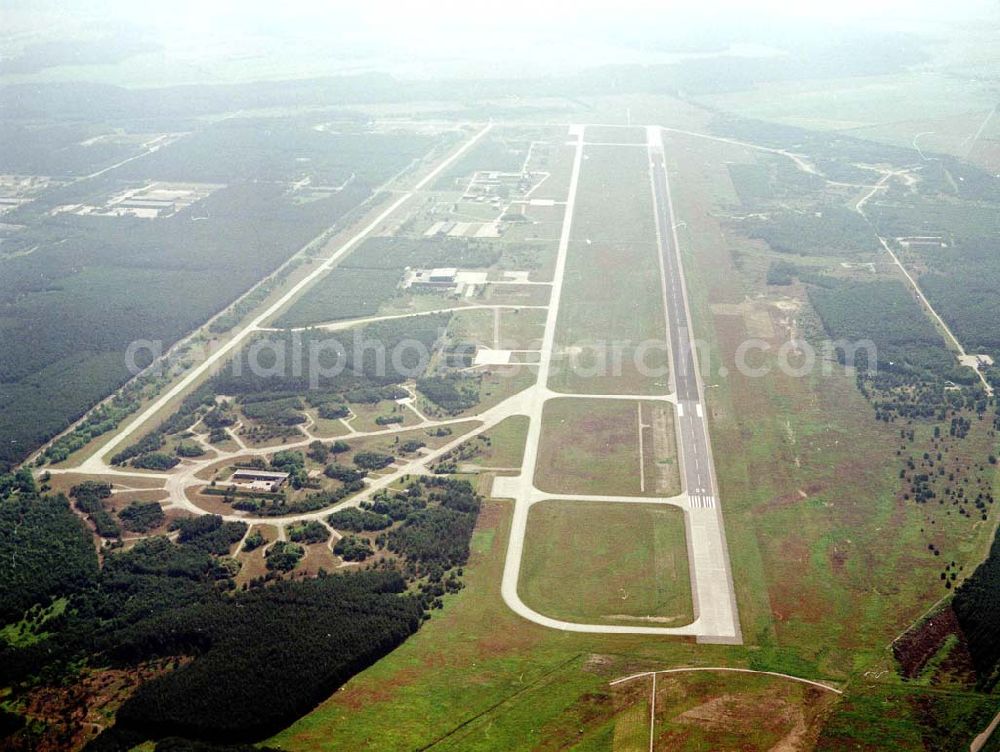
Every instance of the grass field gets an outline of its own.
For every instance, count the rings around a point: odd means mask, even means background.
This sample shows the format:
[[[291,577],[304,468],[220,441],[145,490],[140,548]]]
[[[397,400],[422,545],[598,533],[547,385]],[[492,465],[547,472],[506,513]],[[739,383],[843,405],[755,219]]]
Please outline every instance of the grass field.
[[[525,441],[528,427],[528,418],[524,416],[513,416],[505,419],[476,439],[480,447],[478,455],[468,461],[486,468],[503,468],[520,467],[523,458]]]
[[[589,393],[625,393],[658,394],[667,391],[665,328],[655,224],[645,148],[608,146],[585,148],[556,332],[556,354],[549,386],[559,391]]]
[[[797,650],[770,645],[727,646],[697,645],[690,641],[566,633],[539,627],[513,614],[498,597],[509,528],[510,504],[490,500],[485,504],[472,540],[472,556],[465,570],[465,589],[445,597],[445,607],[394,652],[354,678],[309,714],[266,743],[291,751],[380,750],[428,749],[435,752],[560,749],[599,751],[627,749],[626,741],[648,750],[648,685],[636,685],[634,701],[608,686],[610,681],[639,671],[687,666],[729,665],[784,671],[816,679],[827,679],[812,660],[797,657]],[[701,696],[740,696],[746,687],[760,695],[757,683],[747,683],[747,674],[681,674],[676,682],[696,681],[700,687],[676,692],[674,700],[658,694],[657,705],[684,713]],[[965,694],[952,703],[952,695],[935,690],[914,690],[913,699],[928,698],[954,709],[957,722],[969,713]],[[771,723],[772,704],[742,704],[743,714],[761,724]],[[878,704],[868,704],[868,718],[877,720]],[[773,690],[779,698],[794,698],[793,690]],[[658,712],[658,728],[674,728],[662,720]],[[847,750],[853,747],[830,745],[827,750]]]
[[[586,137],[587,142],[604,143],[615,143],[645,145],[648,138],[644,127],[632,127],[610,126],[592,125],[587,128]]]
[[[494,336],[495,313],[491,310],[479,309],[459,312],[453,315],[448,326],[448,335],[455,341],[466,343],[474,343],[479,346],[492,348],[497,347]]]
[[[539,347],[544,331],[547,311],[542,309],[522,309],[518,310],[500,310],[500,320],[501,347],[505,349],[534,349]]]
[[[646,505],[569,501],[546,501],[535,504],[530,511],[519,589],[525,603],[545,615],[577,622],[619,624],[649,621],[661,626],[680,626],[694,620],[683,513],[680,509],[666,505]]]
[[[536,483],[540,489],[553,493],[638,495],[643,494],[669,496],[681,492],[674,440],[673,407],[664,403],[623,400],[573,398],[557,398],[546,403],[543,414],[541,448],[536,467]]]
[[[705,102],[745,116],[823,130],[861,129],[878,125],[899,124],[926,119],[931,116],[939,118],[973,112],[984,114],[996,104],[995,92],[983,81],[963,80],[953,76],[921,72],[855,78],[795,81],[764,84],[751,89],[702,98]]]
[[[344,688],[268,743],[289,750],[386,750],[409,749],[460,750],[529,750],[548,744],[557,748],[569,739],[605,738],[615,713],[607,680],[627,673],[634,661],[683,662],[695,660],[694,644],[629,637],[607,637],[555,632],[524,621],[508,609],[497,595],[507,541],[510,506],[500,502],[486,503],[472,540],[472,554],[461,593],[445,596],[445,607],[397,650],[351,680]],[[708,645],[707,660],[718,659],[720,648]]]
[[[729,236],[705,206],[733,205],[737,201],[726,162],[748,160],[746,151],[683,136],[670,136],[666,147],[673,176],[675,210],[688,225],[681,234],[695,328],[714,367],[706,385],[714,451],[743,633],[749,643],[793,649],[801,660],[817,661],[824,671],[836,674],[885,663],[885,645],[943,594],[938,563],[927,549],[930,518],[919,507],[900,498],[898,446],[899,428],[875,421],[872,407],[856,389],[854,375],[838,369],[815,368],[804,378],[783,373],[773,366],[767,378],[750,378],[732,367],[735,351],[749,336],[762,337],[776,348],[791,335],[789,325],[816,330],[817,323],[805,309],[792,318],[778,307],[764,286],[742,271],[760,251],[753,243]],[[989,526],[964,526],[955,515],[940,515],[931,528],[946,557],[972,562],[989,536]],[[748,297],[760,296],[750,310],[732,314]],[[730,366],[727,378],[717,376],[719,365]],[[733,253],[740,254],[740,268],[734,266]]]

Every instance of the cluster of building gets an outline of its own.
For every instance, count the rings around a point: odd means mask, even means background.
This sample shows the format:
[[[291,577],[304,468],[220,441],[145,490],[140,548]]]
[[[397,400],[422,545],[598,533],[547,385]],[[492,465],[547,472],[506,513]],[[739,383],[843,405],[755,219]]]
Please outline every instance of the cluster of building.
[[[175,214],[203,199],[223,186],[214,184],[154,182],[142,187],[128,189],[111,196],[102,205],[80,204],[69,204],[56,207],[51,213],[70,213],[83,216],[110,216],[119,217],[126,216],[147,219],[154,219]]]

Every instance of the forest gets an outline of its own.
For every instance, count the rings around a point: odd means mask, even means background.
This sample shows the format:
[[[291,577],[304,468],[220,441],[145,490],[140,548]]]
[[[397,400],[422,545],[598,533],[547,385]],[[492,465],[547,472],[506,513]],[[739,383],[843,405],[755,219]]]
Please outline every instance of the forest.
[[[919,271],[919,284],[931,303],[970,352],[982,352],[1000,356],[1000,337],[996,325],[1000,311],[997,292],[1000,287],[1000,257],[997,237],[1000,232],[1000,179],[990,176],[976,180],[971,176],[959,175],[961,182],[954,176],[939,192],[917,197],[901,195],[880,203],[873,209],[880,231],[891,236],[925,235],[940,240],[935,243],[910,245],[897,250],[909,267]],[[964,194],[978,186],[978,193],[964,198],[949,195],[952,185],[960,185]]]
[[[230,302],[367,196],[366,190],[339,193],[329,199],[299,206],[283,205],[280,188],[265,183],[227,188],[204,200],[212,219],[194,224],[184,214],[152,222],[127,218],[58,217],[39,219],[26,231],[36,236],[33,254],[0,260],[0,305],[13,325],[0,328],[0,347],[12,355],[0,367],[0,418],[9,428],[10,441],[0,448],[1,459],[15,460],[55,433],[130,376],[125,359],[125,348],[135,340],[160,341],[163,350]]]
[[[942,337],[902,282],[895,280],[868,282],[844,281],[827,277],[818,279],[823,284],[809,286],[809,300],[822,320],[826,332],[833,341],[842,339],[852,344],[867,340],[874,343],[877,349],[878,369],[903,370],[919,374],[954,377],[959,369],[954,355],[946,349]],[[860,349],[857,356],[867,358],[867,354]]]
[[[876,250],[879,246],[876,236],[869,225],[859,214],[844,207],[829,205],[806,211],[782,211],[772,212],[769,218],[747,220],[748,226],[742,228],[749,237],[765,240],[775,251],[806,256],[821,255],[848,255]]]
[[[1000,537],[995,537],[987,559],[955,591],[952,606],[968,645],[978,678],[980,688],[990,692],[1000,678],[1000,644],[997,640],[997,626],[1000,622]]]
[[[162,350],[231,303],[334,223],[342,221],[367,200],[376,186],[437,144],[432,137],[370,132],[357,125],[348,133],[337,135],[314,129],[315,122],[275,118],[266,129],[260,121],[227,120],[198,130],[158,150],[101,175],[53,184],[33,201],[5,214],[5,222],[18,230],[4,239],[4,254],[0,256],[0,310],[7,325],[0,327],[0,348],[10,355],[0,362],[0,420],[7,428],[8,439],[0,448],[0,468],[12,465],[66,426],[130,377],[124,356],[127,345],[137,340],[160,341]],[[99,203],[124,190],[165,179],[211,182],[220,188],[178,214],[151,220],[133,217],[81,216],[50,211],[60,205]],[[14,141],[5,141],[5,151],[33,161],[31,141],[46,134],[37,125],[7,124]],[[300,195],[287,184],[307,178],[322,190]],[[40,174],[61,174],[75,167],[69,161],[62,170],[53,165]],[[87,127],[66,129],[65,140],[88,133]]]
[[[174,668],[144,683],[118,710],[115,724],[90,744],[91,750],[123,750],[147,740],[174,737],[212,742],[257,741],[282,728],[416,631],[445,594],[461,587],[455,569],[465,564],[480,501],[469,482],[442,478],[410,479],[404,489],[385,494],[372,506],[393,508],[393,517],[371,509],[340,512],[331,517],[362,530],[380,531],[384,520],[399,520],[382,544],[399,555],[400,566],[373,559],[370,567],[308,579],[287,580],[272,576],[235,590],[229,553],[247,527],[210,515],[176,520],[177,542],[154,536],[127,550],[108,552],[100,567],[90,534],[64,498],[42,495],[29,473],[0,476],[0,586],[5,594],[0,625],[19,621],[28,612],[30,638],[11,645],[0,639],[0,683],[15,688],[7,703],[15,717],[19,701],[55,682],[72,682],[81,665],[96,669],[135,666],[161,659],[170,659]],[[308,523],[292,527],[291,541],[268,552],[268,569],[279,575],[293,567],[304,545],[320,543],[329,536],[322,524]],[[20,744],[43,740],[45,731],[32,724],[18,730]],[[75,497],[101,497],[108,489],[99,483],[75,488]],[[345,551],[345,560],[368,559],[373,550],[369,539],[357,538],[352,550],[367,549],[363,557]],[[59,614],[40,621],[37,608],[46,609],[59,598]],[[260,635],[280,635],[280,639],[261,640]]]
[[[229,184],[247,181],[294,182],[309,176],[312,187],[339,187],[353,176],[369,186],[378,186],[413,160],[419,158],[435,145],[435,137],[404,132],[370,132],[364,123],[338,123],[336,128],[325,129],[321,118],[291,117],[235,118],[221,120],[142,160],[130,163],[114,171],[117,178],[142,180],[154,174],[158,179]],[[308,160],[296,159],[308,155]]]

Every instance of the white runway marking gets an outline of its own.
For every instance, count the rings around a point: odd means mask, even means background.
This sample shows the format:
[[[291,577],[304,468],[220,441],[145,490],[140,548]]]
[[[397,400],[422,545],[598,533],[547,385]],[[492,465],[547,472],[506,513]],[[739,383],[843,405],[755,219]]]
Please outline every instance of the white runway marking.
[[[711,495],[693,494],[690,497],[690,504],[691,508],[700,509],[715,509],[715,497]]]

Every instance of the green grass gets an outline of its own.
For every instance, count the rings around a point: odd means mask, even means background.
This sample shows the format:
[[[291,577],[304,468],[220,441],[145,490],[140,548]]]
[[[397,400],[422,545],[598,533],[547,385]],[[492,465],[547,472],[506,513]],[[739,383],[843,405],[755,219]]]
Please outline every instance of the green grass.
[[[520,310],[500,310],[501,322],[501,347],[505,349],[537,349],[543,337],[547,314],[547,310],[541,309],[524,309]]]
[[[724,162],[749,159],[743,149],[670,135],[666,158],[681,174],[673,185],[688,276],[696,335],[705,340],[713,367],[707,400],[745,646],[698,645],[680,640],[560,633],[525,622],[507,610],[498,595],[507,540],[509,507],[492,501],[485,505],[462,592],[447,597],[445,608],[402,647],[354,679],[313,712],[271,741],[285,749],[609,749],[625,738],[640,743],[641,712],[633,711],[632,735],[619,733],[606,680],[639,670],[690,665],[740,665],[815,678],[851,679],[848,695],[833,711],[820,750],[867,749],[956,749],[966,745],[995,698],[875,684],[862,677],[866,668],[887,663],[886,643],[939,596],[936,562],[925,555],[921,511],[896,499],[895,427],[877,424],[849,374],[837,371],[799,380],[776,373],[767,379],[718,378],[716,370],[748,335],[745,317],[714,312],[715,304],[739,304],[765,290],[733,263],[734,248],[747,260],[755,249],[724,234],[712,209],[737,203]],[[972,557],[988,526],[972,532],[951,517],[938,520],[941,537]],[[717,681],[715,694],[730,694],[746,683],[728,676]],[[804,310],[799,321],[805,327],[817,325]],[[624,533],[634,539],[642,523],[634,523]],[[919,736],[930,728],[926,746]],[[629,223],[605,221],[608,228]]]
[[[945,592],[938,577],[942,560],[957,559],[970,564],[981,552],[990,528],[899,499],[898,426],[875,421],[872,406],[858,393],[852,373],[818,368],[804,379],[787,375],[774,368],[766,378],[746,378],[732,368],[734,351],[750,334],[750,315],[723,314],[720,307],[757,299],[753,313],[764,313],[775,323],[774,348],[782,343],[781,314],[768,305],[766,288],[733,266],[732,248],[740,250],[740,268],[749,267],[757,252],[752,245],[724,235],[718,221],[705,207],[736,203],[725,162],[747,160],[744,150],[685,137],[668,138],[668,159],[683,178],[673,182],[676,217],[688,223],[679,234],[689,283],[695,334],[705,342],[711,367],[706,389],[714,453],[744,639],[765,649],[782,647],[833,676],[844,675],[884,661],[886,645]],[[796,316],[804,331],[818,331],[817,317],[805,306]],[[961,451],[984,457],[989,450],[970,437]],[[927,553],[928,533],[930,529],[944,552],[938,560]],[[731,368],[726,378],[717,375],[720,364]]]
[[[629,147],[586,147],[582,166],[556,331],[556,357],[549,386],[560,391],[591,393],[627,393],[658,394],[667,391],[665,328],[655,224],[646,150]]]
[[[575,622],[619,624],[646,623],[645,617],[658,617],[649,623],[665,626],[680,626],[694,619],[683,511],[671,506],[569,501],[546,501],[535,504],[530,511],[519,588],[523,601],[542,614]]]
[[[513,416],[503,420],[483,435],[489,439],[489,445],[483,448],[479,455],[470,461],[485,467],[520,467],[523,458],[525,441],[528,427],[528,418],[524,416]]]
[[[63,614],[68,604],[68,598],[58,598],[52,602],[50,606],[40,610],[31,617],[27,616],[19,622],[7,624],[0,629],[0,642],[5,642],[8,646],[20,648],[35,644],[49,635],[44,628],[47,621]]]
[[[492,348],[496,347],[494,340],[494,311],[479,309],[468,311],[461,311],[454,314],[449,322],[448,335],[453,341],[466,343],[471,342],[481,346]]]
[[[788,660],[782,650],[761,651],[732,646],[696,645],[691,641],[624,635],[594,635],[559,632],[527,622],[510,611],[498,596],[508,537],[510,506],[502,502],[486,502],[473,538],[463,591],[445,597],[445,605],[419,632],[392,653],[351,680],[316,709],[266,743],[287,750],[399,750],[410,749],[513,750],[561,749],[577,741],[581,750],[608,750],[616,738],[615,705],[608,681],[641,670],[691,665],[746,665],[754,655],[764,668]],[[721,693],[741,684],[739,679],[727,674],[718,680]],[[799,667],[818,679],[814,666]],[[643,738],[636,728],[635,739]]]
[[[655,748],[684,751],[730,749],[765,751],[785,748],[777,746],[785,739],[786,745],[800,735],[807,738],[815,734],[829,708],[837,702],[837,695],[831,692],[822,692],[804,684],[765,675],[696,672],[688,674],[659,674],[657,680],[655,730]],[[651,680],[646,679],[641,682],[643,704],[651,689]],[[791,749],[807,748],[796,745]]]
[[[633,495],[673,495],[681,491],[674,442],[673,408],[668,404],[620,400],[576,398],[556,398],[547,402],[543,410],[541,447],[536,466],[536,486],[551,493]],[[653,437],[653,414],[659,414],[664,435]],[[643,446],[640,454],[640,405],[642,410]],[[640,470],[645,473],[645,487]]]
[[[846,694],[822,730],[816,748],[818,752],[830,752],[849,749],[875,752],[879,750],[949,750],[968,749],[969,742],[988,725],[997,711],[996,698],[986,695],[859,683]]]

